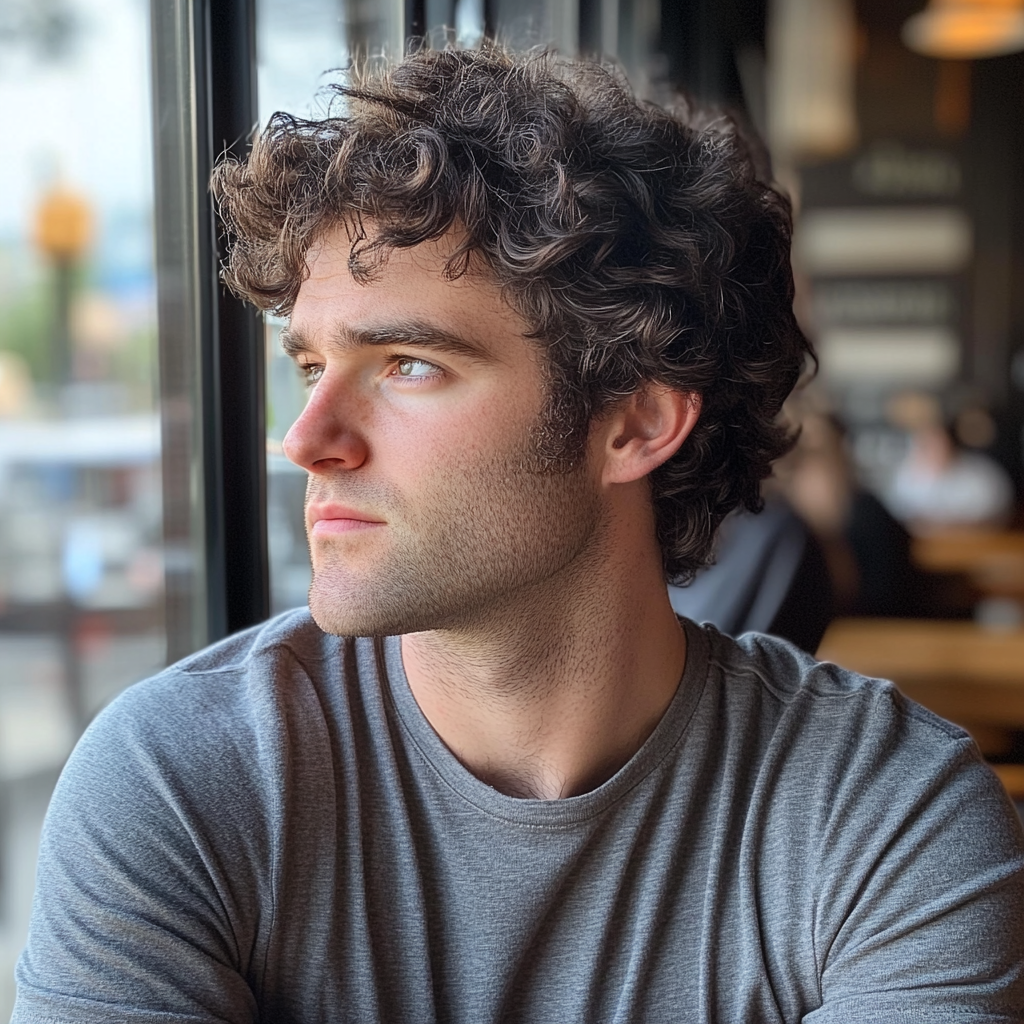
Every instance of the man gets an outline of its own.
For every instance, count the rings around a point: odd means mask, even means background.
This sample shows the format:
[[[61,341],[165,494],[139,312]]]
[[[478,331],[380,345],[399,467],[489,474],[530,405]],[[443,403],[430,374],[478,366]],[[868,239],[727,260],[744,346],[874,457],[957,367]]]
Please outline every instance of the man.
[[[903,699],[891,686],[815,662],[784,643],[751,633],[739,643],[673,616],[665,588],[706,562],[716,524],[738,503],[756,504],[758,483],[788,442],[774,420],[808,353],[791,313],[788,205],[760,181],[727,123],[705,125],[641,104],[600,68],[489,50],[419,54],[343,93],[344,115],[317,123],[276,116],[245,163],[221,166],[213,185],[235,242],[226,280],[262,307],[291,315],[285,344],[310,384],[308,405],[286,439],[287,455],[309,472],[307,520],[314,570],[309,606],[210,648],[123,695],[87,732],[56,791],[41,851],[39,888],[15,1021],[523,1021],[1019,1021],[1024,1004],[1021,829],[966,734]]]

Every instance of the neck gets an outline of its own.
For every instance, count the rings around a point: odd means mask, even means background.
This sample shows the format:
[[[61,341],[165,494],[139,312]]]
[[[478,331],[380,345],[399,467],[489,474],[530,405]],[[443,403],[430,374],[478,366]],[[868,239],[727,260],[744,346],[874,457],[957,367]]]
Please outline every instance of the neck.
[[[586,793],[611,777],[633,756],[657,725],[676,692],[685,662],[685,635],[669,604],[656,547],[637,558],[636,544],[620,547],[618,557],[608,557],[601,572],[569,573],[517,594],[464,629],[410,634],[402,638],[403,660],[413,695],[433,728],[460,761],[481,780],[512,796],[551,799]]]

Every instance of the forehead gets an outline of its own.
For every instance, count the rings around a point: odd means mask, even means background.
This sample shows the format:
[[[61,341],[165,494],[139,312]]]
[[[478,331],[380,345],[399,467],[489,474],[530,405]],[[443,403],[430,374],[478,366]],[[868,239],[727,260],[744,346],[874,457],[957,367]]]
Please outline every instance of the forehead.
[[[368,278],[355,279],[350,264],[352,241],[344,228],[337,228],[324,235],[307,256],[308,276],[301,284],[291,318],[291,329],[313,339],[323,332],[372,328],[387,322],[429,322],[444,331],[501,347],[521,343],[535,349],[536,343],[524,337],[528,326],[503,298],[499,286],[477,265],[453,281],[445,277],[445,267],[458,240],[447,235],[411,248],[391,250]]]

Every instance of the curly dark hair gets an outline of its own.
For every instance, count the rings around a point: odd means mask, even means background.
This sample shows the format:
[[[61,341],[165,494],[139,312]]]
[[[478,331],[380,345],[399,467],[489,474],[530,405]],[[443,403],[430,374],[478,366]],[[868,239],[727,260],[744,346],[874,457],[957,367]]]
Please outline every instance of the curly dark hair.
[[[476,255],[549,355],[548,455],[555,469],[577,462],[590,422],[613,402],[653,381],[701,396],[699,423],[676,454],[651,475],[652,497],[667,579],[684,583],[711,558],[714,533],[723,517],[738,505],[760,509],[759,483],[792,443],[778,416],[811,351],[793,316],[789,200],[759,179],[749,147],[729,117],[702,114],[686,103],[669,110],[637,100],[619,73],[594,63],[562,59],[546,52],[518,56],[490,44],[478,50],[419,50],[392,67],[365,72],[334,88],[343,111],[319,121],[275,113],[243,163],[228,158],[215,169],[212,186],[231,245],[223,279],[236,294],[283,316],[290,313],[307,272],[307,250],[325,230],[343,223],[351,229],[353,274],[368,275],[393,247],[411,247],[456,229],[462,239],[445,268],[451,278],[464,274]],[[362,228],[364,217],[373,221],[372,239]]]

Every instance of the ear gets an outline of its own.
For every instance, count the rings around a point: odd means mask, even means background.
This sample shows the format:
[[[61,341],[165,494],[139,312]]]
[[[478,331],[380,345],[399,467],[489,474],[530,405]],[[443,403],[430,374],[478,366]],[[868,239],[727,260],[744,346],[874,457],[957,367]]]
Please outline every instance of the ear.
[[[696,424],[701,410],[701,396],[695,392],[683,392],[658,384],[649,384],[618,405],[604,421],[600,432],[603,451],[602,482],[607,484],[632,482],[646,476],[674,455]]]

